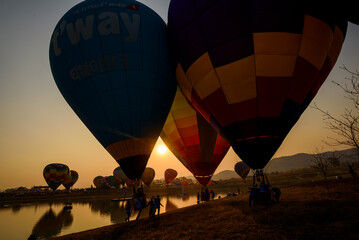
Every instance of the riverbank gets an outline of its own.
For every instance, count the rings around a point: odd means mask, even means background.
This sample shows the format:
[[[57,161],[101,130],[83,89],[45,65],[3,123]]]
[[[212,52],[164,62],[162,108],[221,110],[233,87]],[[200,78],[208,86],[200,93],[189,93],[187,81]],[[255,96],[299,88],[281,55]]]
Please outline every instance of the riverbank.
[[[154,219],[142,219],[126,223],[122,223],[58,237],[50,239],[57,240],[85,240],[129,239],[252,239],[359,239],[359,217],[359,184],[347,178],[341,181],[331,180],[329,184],[329,193],[322,182],[309,183],[281,188],[282,192],[281,201],[268,207],[260,205],[248,207],[248,194],[225,198],[180,209],[165,213]]]

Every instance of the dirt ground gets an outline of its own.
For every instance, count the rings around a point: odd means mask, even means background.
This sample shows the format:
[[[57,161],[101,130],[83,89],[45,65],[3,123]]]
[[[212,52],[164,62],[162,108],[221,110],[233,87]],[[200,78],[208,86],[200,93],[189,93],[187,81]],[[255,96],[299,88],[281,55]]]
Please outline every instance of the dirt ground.
[[[77,240],[84,239],[89,240],[144,239],[292,239],[359,239],[359,183],[350,179],[329,181],[329,192],[325,187],[323,182],[317,182],[281,188],[282,193],[280,202],[269,205],[248,206],[248,194],[234,197],[229,197],[176,210],[162,214],[158,217],[149,219],[142,219],[125,223],[116,224],[73,234],[52,238],[58,240]]]

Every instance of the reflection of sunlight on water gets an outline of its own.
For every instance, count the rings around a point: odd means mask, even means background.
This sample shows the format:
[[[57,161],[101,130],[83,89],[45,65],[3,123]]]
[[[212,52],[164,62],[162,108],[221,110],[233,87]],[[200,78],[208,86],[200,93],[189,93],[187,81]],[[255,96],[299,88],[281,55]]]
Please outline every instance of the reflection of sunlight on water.
[[[120,201],[102,200],[93,200],[85,202],[73,202],[73,208],[69,211],[63,211],[64,203],[47,203],[20,205],[13,207],[8,207],[0,208],[0,217],[1,221],[0,228],[0,239],[27,239],[32,232],[41,237],[58,236],[100,227],[116,223],[124,222],[124,220],[127,216],[125,209],[125,202]],[[160,213],[173,211],[179,208],[197,204],[197,195],[179,194],[177,195],[161,196],[161,201],[162,205],[160,209]],[[149,207],[142,210],[140,218],[147,218],[149,215]],[[137,216],[137,211],[132,210],[130,220],[135,220]],[[217,194],[216,199],[221,195],[223,198],[226,194]]]

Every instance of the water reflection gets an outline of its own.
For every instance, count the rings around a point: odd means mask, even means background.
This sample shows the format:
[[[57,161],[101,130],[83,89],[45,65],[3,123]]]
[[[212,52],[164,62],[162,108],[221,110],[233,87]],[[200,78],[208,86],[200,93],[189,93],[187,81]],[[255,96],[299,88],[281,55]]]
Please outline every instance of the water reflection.
[[[169,198],[167,195],[167,200],[165,210],[167,212],[172,211],[179,208],[178,207],[178,206],[173,203]]]
[[[121,201],[114,201],[108,200],[92,200],[72,201],[72,210],[63,210],[64,203],[46,203],[30,204],[4,207],[0,207],[0,219],[2,223],[0,226],[0,239],[27,239],[31,233],[40,239],[68,234],[83,231],[116,223],[124,222],[127,216],[125,208],[125,202]],[[161,202],[164,207],[161,206],[160,213],[169,212],[179,208],[197,204],[197,199],[196,195],[186,194],[179,192],[178,194],[161,196]],[[140,218],[148,218],[150,207],[145,207],[141,213]],[[132,210],[130,216],[130,221],[135,220],[139,211]],[[16,228],[19,230],[12,231]]]
[[[50,206],[50,208],[38,221],[33,228],[32,233],[32,235],[36,236],[38,238],[46,238],[58,235],[61,232],[62,228],[70,227],[73,221],[73,216],[70,209],[64,209],[56,215],[52,208]]]

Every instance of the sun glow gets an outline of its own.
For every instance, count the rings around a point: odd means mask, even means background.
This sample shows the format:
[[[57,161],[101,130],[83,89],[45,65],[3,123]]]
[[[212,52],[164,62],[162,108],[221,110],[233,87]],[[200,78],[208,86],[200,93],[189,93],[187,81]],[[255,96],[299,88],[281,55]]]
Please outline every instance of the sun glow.
[[[162,155],[166,153],[167,151],[167,147],[165,145],[161,145],[157,147],[157,152]]]

